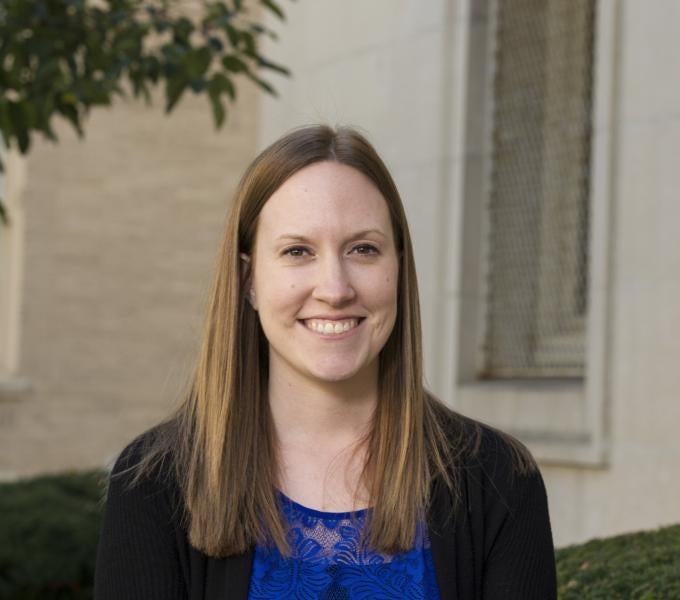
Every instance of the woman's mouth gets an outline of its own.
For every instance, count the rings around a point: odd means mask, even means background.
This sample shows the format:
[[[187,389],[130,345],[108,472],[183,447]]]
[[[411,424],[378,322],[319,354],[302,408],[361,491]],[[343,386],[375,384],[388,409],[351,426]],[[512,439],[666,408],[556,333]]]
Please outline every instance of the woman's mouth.
[[[325,336],[334,336],[341,335],[350,331],[357,327],[364,318],[351,318],[334,320],[318,319],[314,318],[312,319],[307,319],[302,321],[306,328]]]

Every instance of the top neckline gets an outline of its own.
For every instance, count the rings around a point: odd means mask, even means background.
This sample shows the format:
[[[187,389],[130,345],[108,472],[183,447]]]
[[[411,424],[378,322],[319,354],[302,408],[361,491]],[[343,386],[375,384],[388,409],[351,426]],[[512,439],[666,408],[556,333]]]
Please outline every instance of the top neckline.
[[[324,519],[335,520],[349,519],[353,518],[362,517],[371,509],[365,508],[353,511],[335,512],[322,511],[304,506],[293,500],[279,490],[276,490],[281,500],[292,508],[310,516]]]

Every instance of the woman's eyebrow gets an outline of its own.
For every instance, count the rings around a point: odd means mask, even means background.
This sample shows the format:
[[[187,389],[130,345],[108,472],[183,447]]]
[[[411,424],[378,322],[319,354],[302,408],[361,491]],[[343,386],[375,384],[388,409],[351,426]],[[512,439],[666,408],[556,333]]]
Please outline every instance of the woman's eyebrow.
[[[361,238],[366,236],[370,234],[376,234],[381,237],[386,238],[387,236],[379,229],[372,228],[368,229],[362,230],[350,235],[347,239],[350,240]],[[298,234],[282,234],[275,239],[278,241],[283,241],[287,240],[294,241],[309,242],[311,238]]]
[[[282,234],[276,238],[276,241],[286,241],[286,240],[307,242],[310,240],[306,237],[301,235],[295,234]]]
[[[384,238],[388,237],[380,230],[374,228],[358,231],[357,233],[350,237],[350,239],[356,239],[361,237],[365,237],[370,234],[376,234]]]

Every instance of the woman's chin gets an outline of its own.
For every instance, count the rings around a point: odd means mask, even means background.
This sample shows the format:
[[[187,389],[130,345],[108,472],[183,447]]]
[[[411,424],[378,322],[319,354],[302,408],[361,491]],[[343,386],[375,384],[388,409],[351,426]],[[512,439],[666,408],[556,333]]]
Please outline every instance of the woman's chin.
[[[316,365],[310,369],[310,374],[316,379],[328,383],[337,383],[349,381],[361,375],[364,370],[354,364],[350,365],[346,364],[325,364],[323,365]]]
[[[328,369],[330,370],[321,370],[313,372],[312,375],[317,380],[327,383],[338,383],[350,380],[357,375],[357,370]]]

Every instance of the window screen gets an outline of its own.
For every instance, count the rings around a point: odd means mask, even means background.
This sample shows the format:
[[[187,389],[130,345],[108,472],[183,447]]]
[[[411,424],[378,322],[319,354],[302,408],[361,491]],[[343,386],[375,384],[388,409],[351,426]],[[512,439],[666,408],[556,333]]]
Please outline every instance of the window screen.
[[[584,338],[587,295],[590,152],[595,0],[497,0],[494,39],[494,62],[488,242],[487,305],[483,377],[582,377],[585,351]]]

